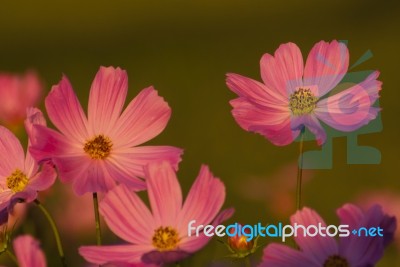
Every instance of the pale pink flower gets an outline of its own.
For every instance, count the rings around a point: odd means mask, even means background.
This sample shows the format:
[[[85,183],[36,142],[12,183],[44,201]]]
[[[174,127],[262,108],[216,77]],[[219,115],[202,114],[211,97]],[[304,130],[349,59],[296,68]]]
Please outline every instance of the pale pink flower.
[[[292,143],[304,127],[308,128],[316,137],[318,144],[323,144],[326,139],[326,133],[320,123],[322,121],[333,128],[342,131],[353,131],[368,123],[376,117],[380,109],[372,106],[379,96],[382,83],[377,80],[379,72],[375,71],[363,81],[335,95],[326,97],[330,91],[338,85],[348,70],[349,53],[345,44],[335,41],[329,43],[321,41],[311,49],[304,67],[302,53],[295,43],[282,44],[276,51],[274,56],[265,53],[261,59],[261,76],[264,83],[236,74],[227,74],[227,86],[240,97],[230,102],[233,107],[232,113],[236,121],[243,129],[261,134],[276,145],[283,146]]]
[[[18,237],[13,241],[13,245],[15,253],[18,263],[20,267],[47,267],[45,256],[42,250],[41,250],[39,242],[30,235],[24,235]]]
[[[162,97],[158,96],[157,91],[150,87],[143,90],[130,102],[126,109],[122,112],[128,88],[127,73],[119,68],[107,67],[100,67],[91,87],[90,92],[87,118],[67,78],[64,76],[59,84],[54,86],[45,101],[47,112],[50,119],[60,132],[41,126],[34,126],[36,140],[31,149],[32,154],[39,160],[52,159],[59,171],[60,179],[64,182],[72,182],[75,193],[81,195],[87,192],[104,192],[115,186],[116,182],[127,184],[135,189],[145,189],[145,182],[137,177],[144,177],[143,166],[150,162],[157,160],[168,160],[176,170],[182,150],[178,148],[169,146],[137,146],[160,134],[166,126],[172,111]]]
[[[18,75],[3,73],[0,74],[0,121],[8,126],[15,126],[23,122],[26,117],[26,108],[37,105],[43,90],[43,86],[35,72],[30,71],[22,75]]]
[[[338,243],[333,237],[317,235],[313,237],[310,236],[304,237],[302,229],[295,239],[300,249],[300,251],[280,244],[270,244],[264,249],[263,260],[260,266],[263,267],[293,267],[291,266],[304,267],[341,266],[368,267],[373,266],[383,257],[384,249],[393,239],[393,235],[396,228],[396,218],[383,213],[381,207],[377,205],[373,206],[365,212],[356,206],[351,204],[346,204],[337,210],[337,214],[340,219],[340,224],[349,225],[349,231],[363,227],[381,227],[383,230],[383,237],[378,236],[372,237],[358,236],[351,233],[349,237],[341,237]],[[310,225],[318,226],[319,222],[324,227],[326,227],[326,223],[315,211],[309,208],[305,208],[296,212],[291,218],[292,226],[296,223],[307,227]]]
[[[200,172],[185,201],[182,205],[182,192],[173,168],[166,162],[149,164],[145,169],[149,200],[150,200],[151,212],[136,193],[131,192],[125,185],[118,186],[107,194],[105,198],[100,204],[100,212],[104,217],[107,224],[114,233],[129,243],[125,245],[103,246],[87,246],[79,248],[80,254],[89,262],[100,264],[113,262],[132,263],[141,263],[139,262],[158,264],[178,261],[200,249],[207,244],[210,238],[202,234],[196,238],[194,230],[189,238],[188,233],[188,223],[192,220],[196,220],[196,225],[219,224],[233,215],[233,209],[227,209],[218,214],[225,200],[225,186],[220,180],[212,175],[207,166],[202,166]]]
[[[12,210],[15,204],[19,202],[31,202],[36,199],[38,191],[42,191],[48,189],[54,182],[56,178],[56,173],[53,164],[49,162],[44,162],[40,168],[36,161],[32,157],[28,150],[26,156],[20,142],[15,135],[5,128],[0,125],[0,185],[1,189],[0,196],[0,223],[6,222],[8,218],[8,215]],[[29,109],[28,113],[33,119],[34,117],[35,109]],[[29,122],[27,122],[27,130],[29,135]],[[40,123],[39,121],[35,119],[36,123]]]

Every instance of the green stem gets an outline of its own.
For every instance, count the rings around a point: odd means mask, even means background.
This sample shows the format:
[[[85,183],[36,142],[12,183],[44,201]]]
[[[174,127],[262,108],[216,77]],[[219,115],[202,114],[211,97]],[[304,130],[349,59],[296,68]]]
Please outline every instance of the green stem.
[[[15,255],[8,249],[6,251],[7,254],[16,265],[19,266],[18,262]]]
[[[302,178],[303,158],[303,153],[304,133],[304,127],[301,131],[300,135],[299,154],[299,159],[297,173],[297,180],[296,199],[296,210],[300,210],[301,206],[301,202],[302,186]]]
[[[96,239],[97,245],[101,245],[102,243],[102,238],[100,224],[100,220],[98,204],[98,199],[97,192],[94,192],[93,195],[94,212],[95,216],[96,232]]]
[[[38,199],[35,199],[34,201],[35,203],[43,213],[47,219],[50,224],[53,231],[56,242],[59,255],[60,258],[62,263],[62,266],[66,267],[67,266],[65,260],[65,258],[61,241],[60,237],[59,232],[55,223],[53,219],[47,209],[40,203]]]

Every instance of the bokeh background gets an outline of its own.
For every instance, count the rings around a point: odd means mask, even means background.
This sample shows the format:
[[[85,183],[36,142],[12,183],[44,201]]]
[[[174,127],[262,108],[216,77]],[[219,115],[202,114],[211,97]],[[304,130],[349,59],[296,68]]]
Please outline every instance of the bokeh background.
[[[383,131],[359,135],[358,144],[374,147],[381,152],[381,164],[369,165],[348,165],[346,137],[338,137],[333,140],[333,169],[305,171],[304,204],[315,209],[330,223],[337,223],[335,210],[347,201],[367,205],[377,201],[385,203],[383,208],[393,213],[400,208],[399,98],[400,26],[400,4],[395,1],[250,1],[224,0],[182,1],[3,1],[0,8],[0,72],[22,73],[32,69],[38,73],[45,85],[45,95],[60,79],[63,73],[68,76],[82,103],[86,103],[91,82],[100,65],[120,66],[129,72],[129,101],[143,88],[152,84],[169,103],[173,111],[171,120],[166,130],[150,143],[174,145],[185,149],[178,176],[186,193],[193,182],[202,163],[208,164],[214,173],[224,181],[227,190],[226,207],[233,206],[237,209],[232,222],[250,223],[287,221],[294,210],[294,190],[298,144],[294,143],[286,147],[276,147],[261,136],[243,131],[232,118],[228,101],[236,96],[225,86],[225,74],[230,71],[260,80],[259,60],[263,53],[273,53],[280,44],[291,41],[297,43],[306,57],[313,44],[321,40],[347,40],[350,51],[350,64],[354,63],[369,49],[374,57],[356,67],[354,71],[379,69],[383,86],[381,101]],[[58,183],[40,198],[51,210],[60,225],[68,262],[72,266],[83,266],[83,261],[76,251],[81,244],[95,244],[95,235],[90,195],[77,198],[69,192],[70,186]],[[26,217],[17,233],[29,232],[41,239],[50,266],[58,266],[54,240],[48,224],[35,206],[29,207]],[[214,240],[202,251],[184,262],[182,266],[205,266],[210,261],[223,263],[227,266],[241,265],[224,258],[229,254],[225,247]],[[389,246],[379,266],[400,266],[400,244]],[[103,225],[107,236],[105,243],[119,242]],[[318,150],[314,141],[305,142],[305,150]],[[9,263],[6,255],[0,255],[0,262]],[[261,250],[253,258],[256,263],[261,257]],[[261,240],[264,244],[277,240]]]

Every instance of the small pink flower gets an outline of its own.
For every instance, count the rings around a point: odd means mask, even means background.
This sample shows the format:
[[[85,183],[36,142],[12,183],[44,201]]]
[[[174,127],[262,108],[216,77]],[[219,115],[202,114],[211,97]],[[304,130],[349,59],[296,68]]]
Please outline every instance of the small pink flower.
[[[42,191],[48,189],[54,182],[56,178],[56,173],[53,165],[49,162],[44,162],[40,168],[29,152],[27,152],[25,157],[24,151],[19,141],[14,134],[4,127],[0,126],[0,185],[2,189],[0,193],[0,223],[7,222],[9,211],[10,213],[17,202],[31,202],[36,199],[38,191]],[[34,109],[29,109],[28,114],[33,117],[32,113],[38,112]],[[27,130],[29,134],[29,122],[27,122]]]
[[[305,126],[316,136],[318,144],[323,144],[326,139],[326,134],[319,121],[322,121],[333,128],[342,131],[353,131],[367,124],[376,117],[380,109],[372,106],[379,96],[382,83],[377,80],[379,72],[375,71],[363,81],[335,95],[326,97],[330,91],[338,85],[348,70],[349,53],[345,44],[334,41],[330,43],[322,41],[314,46],[308,56],[305,67],[300,49],[293,43],[282,44],[276,51],[274,56],[265,53],[261,59],[261,75],[264,83],[236,74],[227,74],[227,86],[240,97],[230,102],[233,107],[232,113],[236,121],[243,129],[261,134],[276,145],[283,146],[292,143]]]
[[[41,96],[43,88],[41,83],[36,73],[32,72],[27,72],[26,74],[22,75],[4,74],[6,73],[0,74],[0,122],[9,126],[15,126],[22,122],[26,116],[26,107],[35,106],[39,100]]]
[[[297,250],[280,244],[270,244],[264,249],[263,260],[260,267],[293,267],[291,266],[304,267],[339,266],[347,267],[351,266],[364,267],[373,266],[383,257],[384,249],[393,239],[393,235],[396,228],[396,219],[383,213],[381,207],[376,205],[364,212],[356,206],[351,204],[346,204],[337,210],[337,214],[340,219],[340,224],[349,225],[349,230],[358,229],[361,227],[381,227],[383,230],[383,237],[377,236],[373,237],[357,236],[350,233],[350,237],[341,237],[338,243],[333,237],[317,235],[313,237],[307,236],[305,238],[301,229],[295,240],[301,250]],[[326,227],[324,220],[313,210],[309,208],[305,208],[296,212],[291,218],[292,226],[296,223],[305,226],[314,225],[318,226],[319,222],[324,227]]]
[[[81,195],[87,192],[105,192],[115,186],[116,182],[124,183],[136,189],[145,189],[145,182],[137,177],[144,177],[143,166],[154,160],[165,160],[170,162],[176,170],[182,152],[179,148],[168,146],[137,146],[160,134],[166,126],[172,111],[162,97],[158,96],[157,91],[150,87],[143,90],[130,102],[126,109],[122,112],[128,88],[127,73],[119,68],[101,67],[92,84],[90,92],[87,118],[67,78],[64,76],[59,84],[53,87],[45,101],[46,108],[50,119],[61,133],[42,126],[34,126],[36,140],[31,149],[32,154],[39,160],[51,158],[59,170],[60,179],[64,182],[72,182],[75,193]]]
[[[219,224],[232,216],[233,209],[227,209],[218,214],[225,200],[225,188],[223,183],[212,175],[207,166],[202,166],[200,172],[185,201],[182,206],[182,192],[173,168],[170,164],[164,162],[149,164],[145,169],[147,180],[148,194],[151,207],[151,212],[136,193],[132,193],[128,188],[122,185],[118,186],[107,194],[105,198],[100,204],[100,212],[104,217],[107,224],[115,234],[129,243],[125,245],[103,246],[88,246],[79,248],[80,253],[87,261],[98,264],[114,262],[131,263],[141,263],[139,262],[158,264],[178,261],[200,249],[207,244],[210,238],[202,234],[196,238],[194,230],[189,238],[188,233],[188,223],[192,220],[196,220],[196,225]]]
[[[20,267],[47,267],[45,256],[42,250],[41,250],[39,242],[30,235],[24,235],[18,237],[13,241],[13,245],[16,256],[18,262]]]

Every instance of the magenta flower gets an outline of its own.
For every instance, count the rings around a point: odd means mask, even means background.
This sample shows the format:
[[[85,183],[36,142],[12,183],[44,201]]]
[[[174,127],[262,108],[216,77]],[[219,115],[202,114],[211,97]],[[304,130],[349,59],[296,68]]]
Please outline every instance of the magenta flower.
[[[31,153],[39,160],[51,158],[59,170],[60,179],[64,182],[72,182],[74,191],[79,195],[89,192],[104,192],[115,186],[116,182],[127,184],[135,189],[144,189],[146,183],[137,177],[144,177],[143,166],[155,160],[165,160],[170,162],[176,170],[182,152],[179,148],[167,146],[137,146],[159,135],[166,126],[172,111],[162,97],[158,96],[157,91],[150,87],[143,90],[130,102],[126,109],[122,112],[127,92],[127,73],[119,68],[101,67],[92,84],[90,92],[87,118],[67,78],[64,76],[59,84],[53,87],[45,101],[47,112],[51,120],[61,133],[42,126],[34,126],[35,134],[37,141],[32,144]]]
[[[39,242],[30,235],[18,236],[13,242],[13,245],[17,260],[20,267],[47,267],[45,256],[42,250],[41,250]]]
[[[349,53],[345,44],[334,41],[330,43],[322,41],[314,46],[310,52],[304,68],[302,53],[295,43],[282,44],[276,51],[274,56],[265,53],[261,59],[261,75],[264,83],[236,74],[227,74],[227,86],[240,97],[230,101],[233,108],[232,113],[236,121],[243,129],[261,134],[274,144],[280,146],[288,145],[296,138],[304,127],[308,128],[316,137],[318,144],[323,144],[326,139],[326,134],[320,123],[322,121],[331,127],[341,131],[353,131],[368,123],[376,117],[380,109],[372,106],[379,96],[382,83],[376,79],[380,74],[376,70],[363,81],[343,91],[332,96],[326,96],[330,91],[338,85],[348,70]]]
[[[0,224],[7,221],[9,212],[11,212],[14,206],[18,202],[31,202],[36,199],[38,191],[42,191],[48,189],[54,182],[56,178],[56,173],[53,164],[49,162],[44,162],[40,168],[29,152],[27,152],[25,157],[24,151],[19,141],[14,134],[4,127],[0,126],[0,185],[2,189],[0,193]],[[32,114],[37,111],[34,109],[29,109],[28,114],[31,118],[35,118],[36,123],[42,123],[34,117],[37,116]],[[28,134],[29,134],[29,121],[26,122]]]
[[[264,249],[263,260],[260,267],[293,267],[291,266],[304,267],[339,266],[344,267],[367,267],[374,266],[382,257],[384,252],[384,248],[393,240],[393,236],[396,229],[396,219],[383,213],[381,207],[377,205],[373,206],[365,212],[361,211],[357,206],[350,204],[346,204],[337,210],[337,214],[340,219],[340,224],[345,225],[349,225],[349,230],[358,229],[361,227],[381,227],[383,230],[383,237],[377,236],[373,237],[357,236],[350,233],[349,237],[341,237],[338,243],[333,237],[317,235],[313,237],[304,237],[302,230],[295,239],[301,250],[297,250],[280,244],[270,244]],[[327,227],[324,221],[314,210],[307,208],[303,208],[291,217],[291,224],[296,223],[305,226],[322,224],[323,227]]]
[[[28,72],[24,75],[0,74],[0,121],[9,126],[15,126],[22,122],[26,117],[26,108],[36,105],[41,96],[43,88],[41,83],[36,73],[32,72]]]
[[[109,262],[159,264],[179,261],[183,258],[200,249],[207,244],[210,238],[201,233],[198,238],[194,234],[188,237],[188,223],[192,220],[196,220],[196,224],[219,224],[233,215],[233,209],[227,209],[218,214],[225,200],[225,188],[223,183],[212,175],[207,166],[202,166],[199,174],[188,195],[184,204],[182,204],[182,192],[173,168],[167,162],[150,164],[145,169],[149,200],[150,200],[151,212],[136,193],[131,192],[128,188],[122,185],[118,186],[107,194],[105,198],[100,204],[100,212],[104,217],[107,224],[114,233],[129,243],[125,245],[103,246],[87,246],[79,248],[80,253],[87,261],[98,264],[111,263]]]

